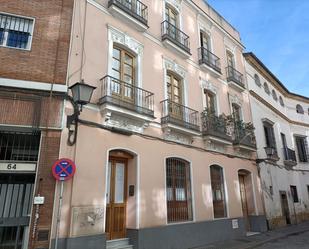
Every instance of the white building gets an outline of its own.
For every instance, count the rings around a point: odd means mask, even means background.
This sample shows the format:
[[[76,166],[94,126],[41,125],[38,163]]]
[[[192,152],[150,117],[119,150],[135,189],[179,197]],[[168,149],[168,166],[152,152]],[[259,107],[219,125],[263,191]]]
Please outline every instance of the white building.
[[[266,214],[270,229],[293,223],[297,223],[309,219],[309,156],[308,147],[309,125],[309,98],[289,92],[285,87],[253,53],[245,53],[246,74],[250,96],[250,101],[257,142],[257,146],[258,160]],[[273,148],[274,154],[270,161],[267,157],[265,148]]]

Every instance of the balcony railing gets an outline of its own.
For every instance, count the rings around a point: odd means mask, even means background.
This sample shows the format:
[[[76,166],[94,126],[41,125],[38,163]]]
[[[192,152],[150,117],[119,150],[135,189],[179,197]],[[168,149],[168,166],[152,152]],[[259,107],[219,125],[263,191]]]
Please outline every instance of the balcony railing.
[[[288,147],[284,147],[286,148],[283,148],[284,159],[287,161],[297,162],[296,161],[296,154],[294,150],[288,148]]]
[[[230,126],[229,121],[227,117],[223,115],[217,116],[213,113],[208,112],[210,111],[204,110],[201,115],[202,121],[202,132],[203,136],[207,136],[208,135],[217,137],[226,140],[231,141],[232,139],[229,127]]]
[[[184,50],[188,53],[190,53],[190,49],[189,36],[187,35],[176,27],[176,26],[172,24],[167,21],[163,21],[161,24],[162,40],[162,41],[167,40],[171,41],[173,43]]]
[[[221,73],[221,68],[220,59],[215,55],[205,48],[204,47],[200,47],[198,50],[199,60],[199,64],[205,64],[207,65],[219,73]]]
[[[256,141],[254,133],[254,128],[252,124],[250,123],[246,123],[242,121],[238,121],[234,120],[234,141],[234,145],[241,145],[253,148],[254,149],[256,149]]]
[[[99,101],[100,104],[106,104],[106,103],[121,107],[127,109],[134,111],[141,114],[152,116],[154,115],[154,94],[141,88],[135,86],[115,78],[108,75],[101,79],[101,97]]]
[[[128,14],[133,17],[147,26],[148,20],[148,10],[147,6],[140,1],[136,0],[130,0],[132,1],[126,0],[109,0],[108,5],[109,8],[112,5],[114,5],[122,10]]]
[[[243,74],[242,74],[234,68],[230,66],[229,65],[226,69],[227,75],[227,80],[228,82],[232,81],[234,82],[243,88],[245,88],[245,86],[243,80]]]
[[[199,115],[198,111],[192,109],[177,103],[173,102],[169,100],[163,100],[165,101],[161,101],[162,107],[162,115],[161,122],[162,124],[166,124],[168,123],[183,127],[189,129],[193,130],[198,131],[200,130],[199,123]]]

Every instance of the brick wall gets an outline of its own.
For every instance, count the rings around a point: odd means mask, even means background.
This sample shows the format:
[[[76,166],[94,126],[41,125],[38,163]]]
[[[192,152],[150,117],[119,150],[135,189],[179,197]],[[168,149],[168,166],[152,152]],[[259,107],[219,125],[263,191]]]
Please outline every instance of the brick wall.
[[[31,51],[26,51],[10,48],[0,47],[0,77],[43,82],[53,82],[61,84],[65,84],[70,38],[70,33],[72,16],[73,0],[0,0],[0,12],[3,12],[35,18],[34,32],[32,42]]]

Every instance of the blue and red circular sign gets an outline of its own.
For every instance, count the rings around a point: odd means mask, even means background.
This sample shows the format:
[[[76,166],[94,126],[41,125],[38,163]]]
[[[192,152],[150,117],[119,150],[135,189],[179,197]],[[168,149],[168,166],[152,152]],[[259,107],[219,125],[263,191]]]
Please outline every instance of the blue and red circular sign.
[[[52,169],[52,173],[56,180],[64,181],[69,179],[72,178],[76,170],[76,166],[74,162],[72,160],[64,158],[58,160],[53,164]]]

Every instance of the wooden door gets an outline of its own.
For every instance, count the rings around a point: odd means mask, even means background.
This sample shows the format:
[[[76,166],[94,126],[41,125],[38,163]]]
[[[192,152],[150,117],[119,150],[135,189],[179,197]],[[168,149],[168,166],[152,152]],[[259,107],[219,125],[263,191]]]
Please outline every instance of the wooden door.
[[[134,65],[135,63],[134,56],[125,50],[117,47],[113,47],[112,70],[112,75],[113,79],[111,84],[111,91],[113,96],[121,99],[127,102],[134,102],[135,98],[134,99],[135,93],[134,95],[135,87],[134,89],[135,79],[135,72],[134,74],[135,69]]]
[[[290,213],[289,209],[288,204],[287,196],[285,191],[280,191],[281,204],[282,210],[282,215],[285,219],[286,220],[286,224],[291,224]]]
[[[239,175],[240,192],[242,208],[243,213],[243,217],[245,221],[245,224],[247,231],[250,231],[250,225],[248,217],[249,216],[247,200],[246,192],[246,188],[245,179],[246,175]]]
[[[123,238],[126,236],[126,216],[127,184],[127,159],[119,158],[110,158],[108,166],[107,189],[107,196],[106,219],[106,232],[108,240]]]

